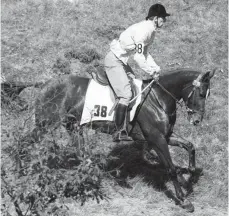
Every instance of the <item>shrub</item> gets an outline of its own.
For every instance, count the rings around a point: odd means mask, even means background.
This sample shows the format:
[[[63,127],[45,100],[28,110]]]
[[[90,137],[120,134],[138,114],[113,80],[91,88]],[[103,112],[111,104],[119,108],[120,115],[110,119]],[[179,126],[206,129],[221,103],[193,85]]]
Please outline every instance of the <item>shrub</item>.
[[[51,131],[46,135],[44,140],[40,142],[30,143],[21,143],[23,131],[17,128],[17,133],[15,132],[13,136],[13,142],[11,146],[3,149],[3,152],[11,157],[12,168],[9,168],[7,164],[3,164],[1,176],[2,182],[2,199],[7,201],[6,197],[10,198],[10,202],[5,201],[3,205],[6,214],[10,203],[14,205],[16,211],[19,216],[30,215],[48,215],[51,213],[58,215],[68,215],[67,210],[64,203],[77,201],[83,205],[89,199],[95,200],[99,203],[102,199],[107,198],[102,186],[102,180],[105,174],[101,169],[105,162],[105,155],[102,154],[98,155],[93,154],[94,143],[87,142],[80,145],[81,147],[77,149],[76,144],[63,146],[57,142],[58,138],[53,136]],[[19,159],[23,163],[23,167],[17,170],[15,165],[18,165]],[[19,157],[19,152],[23,153]]]
[[[52,67],[54,73],[59,74],[69,74],[71,73],[70,62],[64,59],[59,58],[55,61],[57,62],[53,65],[53,69]]]
[[[95,49],[91,48],[83,47],[79,50],[72,50],[68,52],[65,53],[65,57],[69,59],[74,58],[74,59],[78,59],[81,62],[87,64],[91,63],[92,61],[97,59],[98,61],[101,57],[100,55]]]

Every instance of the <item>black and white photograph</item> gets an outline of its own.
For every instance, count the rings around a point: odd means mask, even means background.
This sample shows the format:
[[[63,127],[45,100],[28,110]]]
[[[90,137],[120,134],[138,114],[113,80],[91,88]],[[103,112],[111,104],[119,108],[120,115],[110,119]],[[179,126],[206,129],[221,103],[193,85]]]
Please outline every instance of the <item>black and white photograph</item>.
[[[1,216],[8,216],[228,216],[228,210],[228,1],[196,0],[125,0],[1,0],[1,175]]]

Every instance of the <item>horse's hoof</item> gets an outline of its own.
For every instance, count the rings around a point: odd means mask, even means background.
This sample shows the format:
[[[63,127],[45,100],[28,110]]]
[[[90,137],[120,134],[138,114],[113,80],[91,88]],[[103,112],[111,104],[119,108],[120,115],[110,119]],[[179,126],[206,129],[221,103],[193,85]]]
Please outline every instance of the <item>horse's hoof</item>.
[[[187,199],[186,199],[181,203],[181,207],[185,209],[186,209],[187,212],[194,212],[194,207],[192,203]]]

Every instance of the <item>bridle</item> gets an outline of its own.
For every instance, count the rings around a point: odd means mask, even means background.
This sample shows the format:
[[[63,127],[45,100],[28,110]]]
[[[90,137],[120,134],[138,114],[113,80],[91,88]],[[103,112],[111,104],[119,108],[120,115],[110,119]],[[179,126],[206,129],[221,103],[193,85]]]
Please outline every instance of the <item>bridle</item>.
[[[202,76],[200,74],[192,83],[192,84],[187,86],[182,89],[182,93],[185,89],[192,87],[193,87],[188,96],[186,101],[185,102],[183,98],[183,102],[185,103],[186,111],[190,114],[198,113],[200,111],[198,111],[194,109],[189,108],[188,103],[189,100],[194,93],[195,95],[195,90],[196,92],[197,88],[199,88],[201,87],[201,83],[200,80]],[[158,86],[160,86],[161,89],[173,98],[180,107],[182,107],[182,103],[170,92],[166,89],[157,81],[158,82],[156,82]],[[206,96],[206,100],[210,92],[210,88],[208,88],[207,91]],[[169,115],[174,115],[175,111],[176,113],[177,107],[176,109]],[[160,103],[159,101],[160,106],[163,108],[161,104]]]
[[[191,85],[189,85],[184,88],[183,89],[182,91],[193,86],[193,88],[188,95],[187,99],[185,103],[186,108],[187,112],[191,114],[197,113],[200,112],[194,109],[189,108],[188,106],[188,102],[192,95],[196,93],[194,92],[203,85],[202,82],[200,82],[201,75],[200,74],[197,78],[197,79],[194,80]],[[205,97],[205,99],[207,99],[210,93],[210,88],[208,87]]]

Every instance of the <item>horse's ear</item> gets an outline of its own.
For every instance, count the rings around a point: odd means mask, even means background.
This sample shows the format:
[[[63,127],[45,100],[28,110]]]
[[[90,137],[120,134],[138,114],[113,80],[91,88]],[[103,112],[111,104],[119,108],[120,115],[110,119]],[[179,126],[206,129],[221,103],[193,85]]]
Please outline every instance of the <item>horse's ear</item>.
[[[201,77],[201,81],[203,82],[207,82],[208,81],[214,76],[215,72],[219,70],[220,69],[216,68],[211,71],[208,71],[202,75],[204,76]]]
[[[218,72],[222,70],[220,68],[217,68],[213,69],[211,72],[210,70],[209,77],[210,79],[214,76],[216,71]]]

